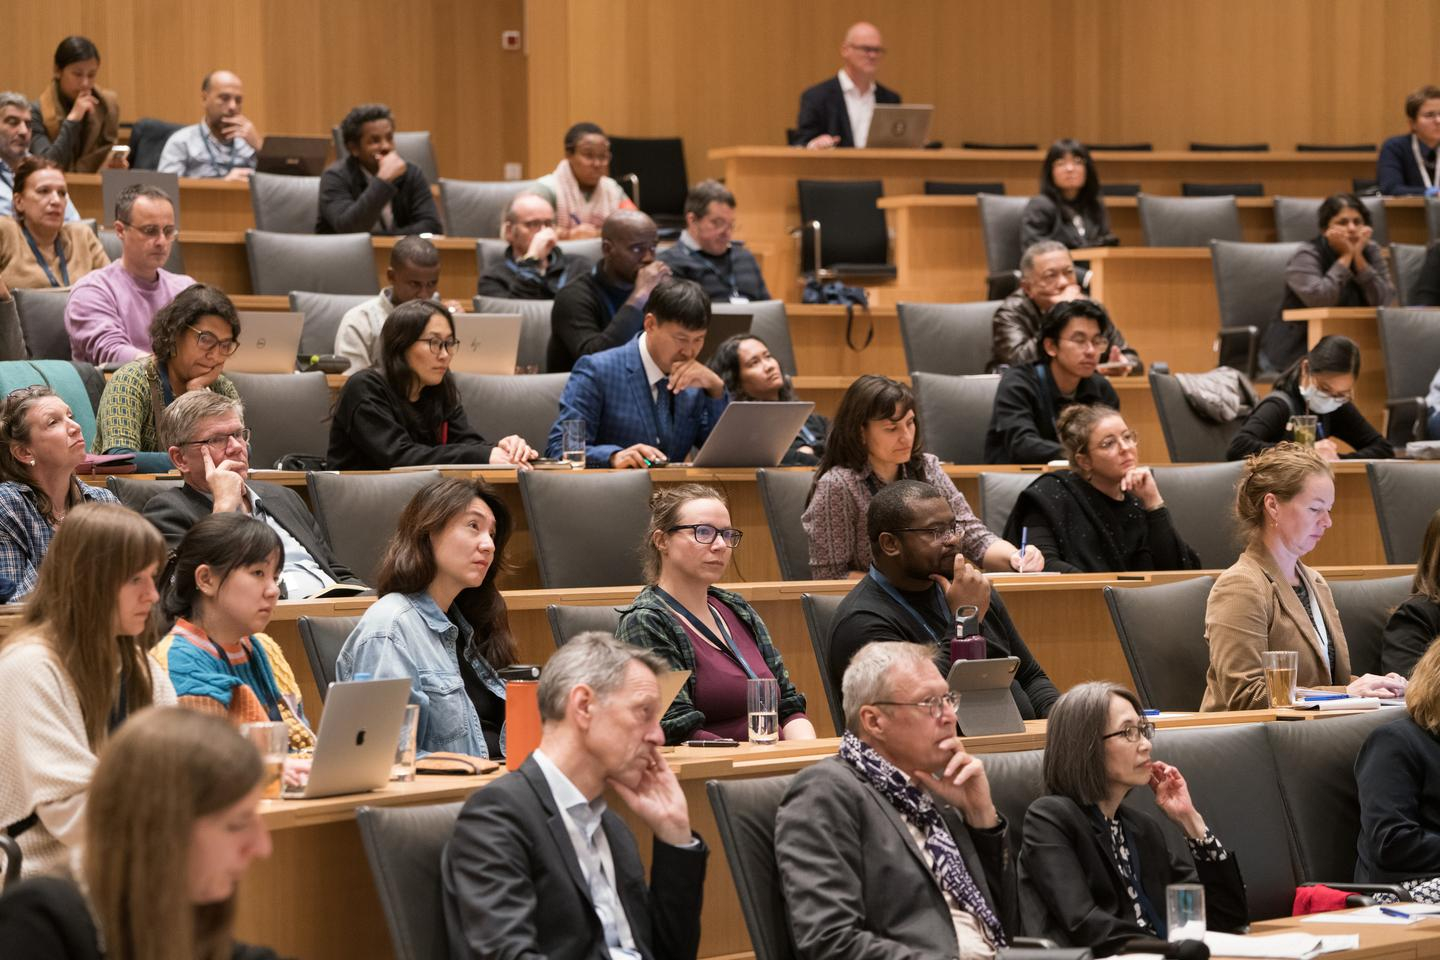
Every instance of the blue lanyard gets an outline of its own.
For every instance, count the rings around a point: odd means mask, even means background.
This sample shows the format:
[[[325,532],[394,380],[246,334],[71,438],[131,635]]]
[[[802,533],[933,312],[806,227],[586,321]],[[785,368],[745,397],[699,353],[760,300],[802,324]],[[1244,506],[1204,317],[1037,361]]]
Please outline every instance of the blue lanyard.
[[[721,632],[723,639],[687,609],[681,605],[669,594],[657,585],[652,588],[672,610],[683,618],[704,638],[734,659],[750,679],[758,679],[757,675],[737,648],[722,615],[711,608]],[[707,597],[707,607],[711,603]]]
[[[207,125],[203,122],[197,125],[202,143],[210,158],[213,167],[220,172],[222,177],[234,170],[237,165],[238,138],[232,139],[230,143],[230,158],[228,164],[223,165],[217,156],[210,142],[210,134]]]
[[[68,287],[70,283],[67,264],[61,247],[59,235],[55,238],[55,251],[63,283],[57,280],[41,252],[36,242],[27,227],[22,224],[21,229],[38,264],[44,272],[51,287]]]
[[[885,591],[887,595],[905,610],[922,628],[935,644],[940,644],[943,635],[938,633],[880,571],[872,564],[867,574]],[[950,620],[949,608],[939,584],[932,582],[932,587],[939,608],[944,615],[945,620]]]
[[[733,296],[740,296],[736,279],[736,273],[734,265],[733,256],[730,257],[730,272],[728,278],[724,275],[714,263],[699,250],[687,246],[685,248],[688,254],[699,262],[702,268],[713,273],[729,286]]]

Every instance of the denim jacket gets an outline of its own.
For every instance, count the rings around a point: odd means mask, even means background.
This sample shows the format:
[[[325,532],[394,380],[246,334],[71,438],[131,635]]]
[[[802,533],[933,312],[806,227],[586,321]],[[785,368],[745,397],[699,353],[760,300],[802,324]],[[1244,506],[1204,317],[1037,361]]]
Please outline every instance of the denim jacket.
[[[370,606],[346,641],[337,659],[337,678],[349,681],[356,673],[369,673],[376,679],[407,677],[411,680],[410,702],[420,705],[417,746],[420,753],[447,751],[488,758],[486,742],[478,715],[465,690],[456,655],[456,639],[462,639],[471,665],[486,687],[503,699],[506,690],[497,673],[472,647],[473,630],[457,609],[448,618],[427,592],[411,594],[389,593]],[[504,750],[506,730],[502,727],[500,741]]]

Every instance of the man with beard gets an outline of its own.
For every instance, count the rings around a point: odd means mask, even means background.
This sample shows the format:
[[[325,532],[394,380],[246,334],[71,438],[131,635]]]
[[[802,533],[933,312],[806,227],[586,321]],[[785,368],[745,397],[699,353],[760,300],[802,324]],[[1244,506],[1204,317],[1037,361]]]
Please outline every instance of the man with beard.
[[[11,91],[0,92],[0,216],[9,217],[13,215],[13,189],[15,172],[30,153],[33,136],[32,118],[30,101],[22,94]],[[81,218],[72,201],[67,196],[64,223],[77,221]]]
[[[235,180],[248,180],[253,173],[263,140],[252,122],[241,112],[244,98],[243,84],[238,76],[228,70],[218,70],[206,75],[201,86],[204,115],[201,122],[178,129],[165,144],[157,169],[162,173],[174,173],[181,177]]]

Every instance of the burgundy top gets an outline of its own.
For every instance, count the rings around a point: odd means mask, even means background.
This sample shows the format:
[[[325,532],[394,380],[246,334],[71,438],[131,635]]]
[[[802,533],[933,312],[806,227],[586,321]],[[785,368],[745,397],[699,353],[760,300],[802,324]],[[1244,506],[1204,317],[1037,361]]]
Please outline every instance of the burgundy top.
[[[705,716],[705,725],[692,734],[692,739],[710,739],[729,738],[744,742],[748,740],[748,722],[747,675],[737,662],[700,636],[688,621],[681,621],[694,652],[696,674],[694,704]],[[773,674],[766,663],[751,632],[745,624],[726,604],[712,601],[708,606],[724,620],[736,648],[758,678],[773,678]],[[781,717],[782,724],[790,718]]]

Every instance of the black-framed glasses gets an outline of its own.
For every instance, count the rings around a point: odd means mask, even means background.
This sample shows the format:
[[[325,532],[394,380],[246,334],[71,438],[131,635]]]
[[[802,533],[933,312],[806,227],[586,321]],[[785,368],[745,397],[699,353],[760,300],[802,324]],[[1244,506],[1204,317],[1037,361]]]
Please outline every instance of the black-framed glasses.
[[[697,543],[704,545],[712,544],[718,535],[726,546],[733,548],[739,545],[743,537],[743,531],[732,527],[722,528],[709,524],[679,524],[669,527],[665,532],[670,533],[686,529],[690,530]]]
[[[230,356],[239,348],[240,343],[235,337],[222,340],[211,333],[192,325],[186,327],[195,334],[198,346],[203,352],[207,353],[218,349],[223,356]]]
[[[927,709],[932,719],[939,719],[943,717],[947,707],[952,712],[956,711],[958,706],[958,698],[952,693],[947,693],[943,695],[932,697],[916,702],[886,701],[876,701],[871,705],[878,706],[907,706]]]
[[[888,532],[895,533],[918,533],[927,535],[932,543],[939,543],[947,539],[960,537],[961,533],[961,523],[957,520],[947,525],[938,525],[922,527],[897,528]]]
[[[252,431],[248,428],[243,428],[235,432],[226,434],[220,434],[201,439],[187,441],[182,445],[204,445],[216,449],[224,450],[232,439],[247,445]]]
[[[1102,352],[1108,349],[1110,342],[1107,337],[1087,337],[1083,335],[1062,338],[1064,342],[1068,343],[1082,350],[1088,345]]]
[[[419,342],[426,344],[433,356],[439,356],[443,350],[453,355],[461,340],[453,336],[445,339],[435,338],[423,338]]]
[[[1138,742],[1142,737],[1147,740],[1153,740],[1156,729],[1156,725],[1152,722],[1147,721],[1137,724],[1127,724],[1117,731],[1103,735],[1101,739],[1106,740],[1121,736],[1127,741],[1133,743]]]

